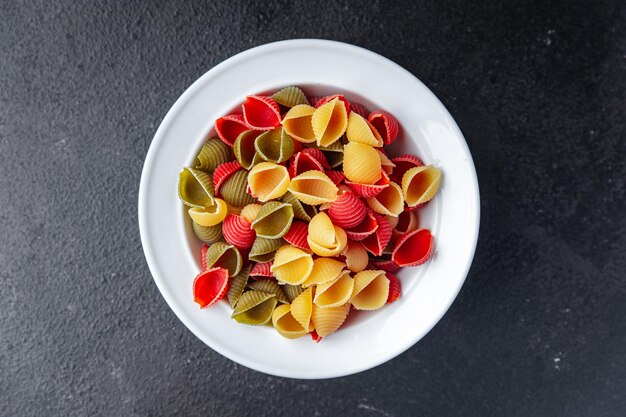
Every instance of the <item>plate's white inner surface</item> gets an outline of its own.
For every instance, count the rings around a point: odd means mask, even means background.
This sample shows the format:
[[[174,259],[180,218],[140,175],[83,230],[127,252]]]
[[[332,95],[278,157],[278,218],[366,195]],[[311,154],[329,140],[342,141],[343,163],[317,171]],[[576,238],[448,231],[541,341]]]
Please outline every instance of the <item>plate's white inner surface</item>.
[[[196,82],[171,109],[157,132],[146,161],[140,193],[140,229],[148,263],[164,298],[183,322],[201,339],[215,350],[242,364],[264,372],[291,377],[314,378],[345,375],[377,365],[405,350],[426,333],[447,309],[462,284],[474,251],[478,221],[478,198],[473,165],[462,136],[446,110],[427,89],[406,71],[382,57],[358,48],[332,42],[303,40],[271,44],[245,52],[219,65]],[[214,120],[238,107],[247,95],[273,91],[287,85],[303,86],[307,94],[318,96],[338,92],[345,94],[348,99],[366,105],[370,110],[381,108],[395,115],[401,124],[400,139],[389,148],[390,157],[409,152],[442,169],[444,177],[439,195],[420,212],[420,226],[430,228],[436,238],[436,250],[432,260],[423,266],[403,269],[398,274],[402,282],[403,294],[399,301],[374,312],[359,312],[338,332],[318,344],[306,337],[296,340],[283,339],[272,328],[239,325],[230,318],[231,309],[225,301],[202,311],[192,300],[192,281],[199,271],[199,253],[201,244],[193,235],[183,207],[176,195],[178,174],[183,166],[190,166],[202,142],[213,133]]]

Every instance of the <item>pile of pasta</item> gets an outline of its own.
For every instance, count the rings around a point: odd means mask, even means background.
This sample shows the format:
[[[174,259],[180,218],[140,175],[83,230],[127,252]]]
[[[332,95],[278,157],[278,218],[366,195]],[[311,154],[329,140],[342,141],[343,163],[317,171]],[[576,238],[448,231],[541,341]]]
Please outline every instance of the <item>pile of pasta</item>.
[[[394,274],[402,267],[422,265],[433,254],[434,240],[429,229],[419,227],[418,209],[434,197],[440,185],[441,173],[437,167],[425,164],[415,155],[387,156],[384,147],[395,140],[399,132],[398,122],[390,113],[380,110],[369,112],[363,105],[349,101],[341,94],[309,99],[299,87],[285,87],[271,96],[250,95],[242,106],[242,113],[223,116],[214,123],[218,138],[209,138],[199,152],[194,168],[183,168],[179,178],[179,196],[188,209],[195,235],[205,243],[201,253],[202,270],[193,282],[194,301],[203,309],[226,297],[233,310],[232,319],[250,325],[272,324],[281,336],[294,339],[309,334],[317,341],[337,331],[352,310],[377,310],[401,296],[401,282]]]

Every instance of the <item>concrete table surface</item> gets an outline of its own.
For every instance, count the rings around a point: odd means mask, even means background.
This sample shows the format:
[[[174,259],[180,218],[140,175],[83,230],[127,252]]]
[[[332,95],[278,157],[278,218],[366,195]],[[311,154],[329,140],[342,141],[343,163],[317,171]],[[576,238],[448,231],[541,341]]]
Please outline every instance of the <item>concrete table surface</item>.
[[[618,1],[560,1],[412,2],[354,1],[316,2],[275,0],[267,2],[28,1],[0,1],[0,416],[143,416],[147,415],[262,416],[626,416],[626,3]],[[466,284],[448,314],[422,341],[392,361],[362,374],[333,380],[303,381],[272,377],[243,368],[207,348],[178,321],[157,291],[144,259],[137,227],[137,195],[142,164],[155,130],[175,99],[206,70],[239,51],[274,40],[318,36],[357,44],[387,56],[415,74],[437,94],[456,119],[473,152],[481,186],[482,222],[477,254]]]

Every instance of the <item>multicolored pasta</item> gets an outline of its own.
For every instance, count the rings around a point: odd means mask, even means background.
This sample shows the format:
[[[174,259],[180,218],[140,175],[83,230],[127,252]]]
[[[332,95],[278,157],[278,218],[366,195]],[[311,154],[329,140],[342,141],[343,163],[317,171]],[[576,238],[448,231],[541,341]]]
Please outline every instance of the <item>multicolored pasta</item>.
[[[371,146],[356,142],[351,142],[344,146],[343,169],[346,179],[358,184],[374,184],[381,179],[381,161],[376,150]]]
[[[209,138],[202,147],[196,158],[196,163],[195,167],[196,169],[210,173],[214,171],[219,166],[231,160],[230,151],[227,145],[218,138]]]
[[[222,198],[227,202],[229,206],[238,207],[242,207],[255,202],[255,198],[247,193],[248,182],[247,178],[249,173],[243,169],[239,169],[227,178],[220,187],[220,193]]]
[[[337,196],[338,188],[323,172],[312,170],[303,173],[293,178],[289,186],[289,191],[299,200],[303,203],[311,205],[318,205],[327,202],[335,201]]]
[[[271,270],[278,281],[289,284],[294,285],[302,284],[309,276],[313,268],[313,260],[311,255],[303,250],[291,245],[286,245],[277,250]]]
[[[263,158],[257,153],[255,145],[256,139],[264,132],[256,130],[245,130],[236,139],[233,146],[233,152],[240,165],[245,169],[249,169],[258,163],[263,161]]]
[[[309,224],[307,241],[312,251],[319,256],[328,257],[332,257],[337,255],[343,251],[347,243],[347,236],[345,231],[341,228],[334,225],[326,213],[320,212],[313,218]]]
[[[282,121],[282,125],[286,133],[295,140],[304,143],[312,143],[316,141],[316,137],[311,122],[315,110],[316,109],[306,104],[303,104],[295,106],[288,111]]]
[[[198,207],[202,208],[214,205],[214,197],[215,193],[212,178],[208,173],[192,168],[184,168],[179,175],[178,193],[180,198],[185,205],[192,207]]]
[[[257,236],[269,239],[277,239],[284,236],[290,229],[294,216],[293,208],[290,204],[273,201],[271,201],[264,204],[257,215],[256,219],[251,223],[251,227],[255,231]]]
[[[352,111],[349,116],[346,132],[346,136],[349,142],[359,143],[374,147],[383,147],[383,140],[376,128],[369,123],[364,117]]]
[[[254,241],[251,249],[248,256],[251,261],[265,263],[273,260],[276,251],[284,244],[284,240],[280,239],[268,239],[257,236]]]
[[[441,180],[441,171],[435,167],[430,165],[411,168],[403,175],[402,182],[402,190],[404,194],[406,202],[409,207],[414,207],[418,205],[423,204],[431,200],[438,191]]]
[[[298,105],[308,105],[310,104],[306,96],[303,91],[299,88],[295,86],[290,86],[282,89],[273,94],[271,97],[274,101],[283,106],[292,108]]]
[[[286,161],[293,155],[294,149],[294,143],[292,139],[285,131],[282,127],[280,127],[265,132],[257,137],[254,143],[256,154],[262,159],[268,162],[279,163]]]
[[[236,321],[242,324],[253,325],[262,325],[271,320],[274,309],[277,303],[276,297],[272,294],[252,290],[244,292],[240,297],[233,311],[232,318]]]
[[[350,302],[355,309],[360,310],[376,310],[382,307],[387,301],[389,293],[389,281],[386,276],[384,271],[376,270],[365,270],[354,275],[354,287]]]
[[[257,197],[259,201],[264,202],[283,196],[287,191],[290,185],[290,178],[287,170],[284,166],[269,162],[262,162],[253,167],[248,174],[248,184],[253,195]]]
[[[311,123],[316,140],[318,146],[328,146],[338,140],[345,132],[348,124],[348,120],[346,107],[343,101],[339,100],[339,98],[335,98],[327,103],[322,105],[316,109],[311,118]]]

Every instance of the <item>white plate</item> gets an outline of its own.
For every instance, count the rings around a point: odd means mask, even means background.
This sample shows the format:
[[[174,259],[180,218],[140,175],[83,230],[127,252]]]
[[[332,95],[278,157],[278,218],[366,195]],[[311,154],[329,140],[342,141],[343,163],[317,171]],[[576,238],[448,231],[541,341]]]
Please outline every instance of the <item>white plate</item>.
[[[214,350],[243,365],[268,374],[307,379],[338,377],[369,369],[391,359],[413,345],[435,325],[450,306],[465,279],[474,254],[479,228],[479,194],[475,168],[463,136],[452,117],[430,90],[406,70],[384,57],[356,46],[326,40],[292,40],[268,44],[245,51],[221,63],[202,76],[176,101],[157,130],[146,158],[139,191],[139,226],[146,258],[155,281],[165,300],[180,319],[192,332]],[[401,138],[392,147],[392,154],[414,153],[443,170],[442,188],[436,198],[420,211],[421,226],[430,228],[436,238],[436,250],[431,261],[420,267],[406,268],[399,272],[403,293],[399,301],[373,312],[360,312],[336,333],[316,345],[308,336],[294,341],[281,338],[272,328],[239,325],[230,318],[230,308],[225,301],[203,311],[192,300],[192,281],[199,271],[199,243],[193,236],[177,194],[178,174],[182,167],[191,165],[202,142],[212,131],[215,119],[236,109],[247,95],[273,91],[287,85],[306,86],[305,91],[313,96],[342,91],[349,100],[361,102],[371,109],[380,108],[395,114],[401,125]]]

